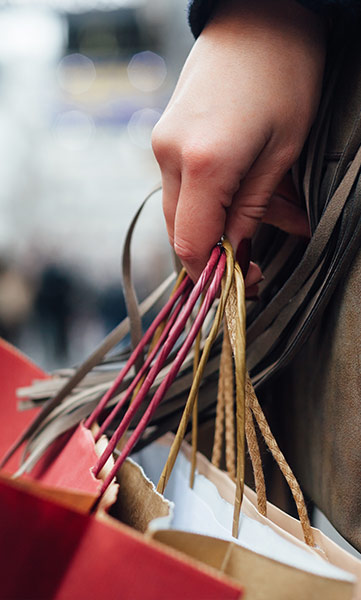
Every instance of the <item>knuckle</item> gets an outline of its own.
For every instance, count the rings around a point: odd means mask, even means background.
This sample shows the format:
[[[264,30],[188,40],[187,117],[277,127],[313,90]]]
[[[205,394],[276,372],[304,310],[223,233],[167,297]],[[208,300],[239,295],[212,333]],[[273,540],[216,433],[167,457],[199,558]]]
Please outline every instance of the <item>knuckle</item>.
[[[281,170],[287,170],[295,163],[298,158],[300,152],[300,148],[295,144],[289,144],[283,148],[280,152],[278,156],[278,162]]]
[[[218,157],[213,147],[197,144],[188,144],[182,148],[182,164],[191,176],[199,177],[200,176],[208,176],[214,174],[218,167]]]
[[[302,148],[302,144],[298,140],[296,135],[294,140],[288,134],[288,138],[286,142],[284,140],[278,142],[274,154],[273,158],[274,164],[274,170],[280,172],[285,172],[291,168],[298,158]]]
[[[246,218],[256,221],[260,221],[262,220],[267,209],[267,200],[266,198],[262,200],[259,199],[259,204],[251,203],[245,203],[238,207],[236,212],[239,219]]]
[[[167,157],[172,148],[172,144],[167,134],[165,134],[162,126],[157,124],[154,128],[152,132],[151,142],[154,154],[158,162],[163,162]]]

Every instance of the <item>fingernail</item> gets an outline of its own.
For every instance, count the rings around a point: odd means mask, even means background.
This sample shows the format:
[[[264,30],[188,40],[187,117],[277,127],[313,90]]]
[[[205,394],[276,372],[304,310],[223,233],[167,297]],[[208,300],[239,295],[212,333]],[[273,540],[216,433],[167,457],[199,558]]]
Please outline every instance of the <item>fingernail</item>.
[[[235,257],[241,269],[244,278],[246,277],[248,270],[250,261],[251,251],[251,239],[242,239],[238,246]]]

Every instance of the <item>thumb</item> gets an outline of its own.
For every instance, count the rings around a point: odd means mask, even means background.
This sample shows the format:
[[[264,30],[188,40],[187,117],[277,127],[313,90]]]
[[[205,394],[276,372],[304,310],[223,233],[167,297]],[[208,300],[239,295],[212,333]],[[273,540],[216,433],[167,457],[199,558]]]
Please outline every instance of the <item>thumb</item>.
[[[263,218],[263,222],[273,225],[288,233],[308,238],[310,237],[310,230],[308,218],[306,211],[302,206],[292,180],[291,174],[289,172],[282,180],[275,191],[269,202],[267,210]]]
[[[263,219],[263,222],[274,226],[288,233],[306,238],[310,238],[310,228],[307,213],[299,206],[283,196],[274,193],[269,202],[268,207]]]

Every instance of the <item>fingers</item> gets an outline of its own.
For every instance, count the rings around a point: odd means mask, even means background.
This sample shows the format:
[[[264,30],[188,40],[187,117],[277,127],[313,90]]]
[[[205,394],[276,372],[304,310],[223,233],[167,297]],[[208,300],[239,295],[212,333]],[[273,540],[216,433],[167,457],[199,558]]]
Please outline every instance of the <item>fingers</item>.
[[[211,249],[221,238],[224,232],[226,216],[226,197],[221,192],[215,193],[213,188],[206,181],[198,182],[185,173],[182,177],[182,184],[175,214],[174,229],[174,249],[193,281],[197,280],[209,257]]]
[[[267,210],[263,219],[263,222],[272,225],[281,229],[287,233],[308,238],[310,237],[310,230],[309,223],[306,212],[301,208],[283,197],[278,195],[273,195],[269,202]]]
[[[181,184],[181,178],[180,174],[174,171],[172,172],[168,171],[162,171],[162,194],[163,212],[165,219],[169,241],[172,247],[174,244],[174,227],[176,210]]]
[[[250,262],[248,271],[247,275],[245,279],[245,284],[246,288],[250,288],[255,285],[261,282],[264,278],[261,271],[260,267],[255,263],[254,262]]]
[[[214,157],[201,149],[187,150],[181,149],[173,144],[169,141],[171,137],[168,132],[159,135],[156,128],[153,133],[153,149],[162,172],[163,190],[163,210],[170,242],[192,279],[196,282],[210,255],[211,249],[220,239],[223,234],[226,214],[224,203],[226,199],[225,194],[219,193],[219,181],[215,175]],[[231,192],[229,201],[233,198]]]
[[[170,242],[193,280],[197,280],[209,257],[211,249],[225,233],[236,252],[241,240],[251,240],[260,222],[265,222],[276,226],[290,233],[303,236],[310,236],[307,216],[297,203],[297,196],[290,177],[284,177],[290,161],[275,160],[274,155],[266,145],[259,154],[257,146],[252,149],[256,159],[250,166],[243,161],[245,177],[239,182],[241,170],[235,174],[234,170],[228,172],[226,167],[220,168],[217,164],[217,158],[214,154],[201,151],[188,155],[186,159],[163,162],[162,174],[163,188],[163,208]],[[247,277],[246,286],[252,288],[260,279],[262,274],[258,271],[251,281]],[[248,255],[242,268],[246,274],[249,261]],[[248,157],[254,158],[249,150]]]
[[[258,226],[264,219],[269,207],[270,200],[275,190],[287,171],[291,163],[287,160],[278,159],[271,154],[270,144],[257,159],[245,177],[241,182],[238,191],[234,196],[230,207],[227,213],[225,232],[234,249],[236,250],[241,240],[251,239],[254,235]]]
[[[269,162],[269,152],[266,147],[258,154],[258,146],[252,148],[256,159],[250,168],[248,163],[242,168],[246,175],[239,184],[240,171],[236,173],[219,168],[216,157],[210,153],[199,151],[183,160],[181,166],[177,167],[177,161],[168,161],[167,166],[162,168],[163,190],[163,209],[170,241],[192,279],[196,281],[208,259],[211,250],[225,232],[235,250],[241,240],[251,239],[261,221],[277,225],[300,235],[307,235],[308,227],[307,219],[300,208],[279,195],[272,196],[274,189],[278,186],[286,168],[281,161]],[[289,193],[287,186],[279,189],[292,198],[293,187]],[[249,261],[249,256],[243,270],[246,274]],[[252,161],[252,153],[248,150],[248,158]],[[283,213],[283,203],[288,209]]]
[[[166,206],[167,218],[174,219],[173,231],[174,235],[174,249],[193,280],[196,281],[203,269],[209,257],[212,248],[221,238],[225,234],[227,216],[240,183],[265,145],[264,135],[253,135],[252,144],[246,143],[242,149],[238,140],[234,140],[229,149],[216,144],[208,145],[195,145],[187,150],[183,149],[180,160],[181,183],[176,206]],[[163,201],[167,204],[175,201],[175,196],[170,195]],[[237,159],[234,158],[234,148],[237,148]]]

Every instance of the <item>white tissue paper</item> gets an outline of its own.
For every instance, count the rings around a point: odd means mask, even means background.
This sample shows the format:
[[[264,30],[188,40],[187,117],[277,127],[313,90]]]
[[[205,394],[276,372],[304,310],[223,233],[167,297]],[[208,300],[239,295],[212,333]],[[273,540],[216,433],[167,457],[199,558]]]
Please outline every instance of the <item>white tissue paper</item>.
[[[189,485],[190,473],[190,462],[180,451],[164,494],[165,498],[175,505],[170,517],[161,517],[151,522],[150,526],[151,530],[166,529],[175,529],[219,538],[236,542],[242,546],[259,554],[293,567],[321,576],[346,581],[355,581],[355,576],[331,564],[315,553],[306,550],[286,540],[268,526],[258,522],[241,512],[238,540],[232,537],[233,506],[221,497],[215,485],[204,476],[196,472],[193,490]],[[142,469],[150,481],[157,483],[169,453],[169,447],[158,443],[154,443],[131,457]]]

